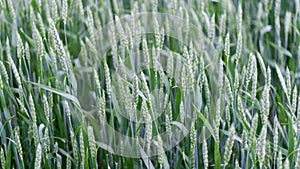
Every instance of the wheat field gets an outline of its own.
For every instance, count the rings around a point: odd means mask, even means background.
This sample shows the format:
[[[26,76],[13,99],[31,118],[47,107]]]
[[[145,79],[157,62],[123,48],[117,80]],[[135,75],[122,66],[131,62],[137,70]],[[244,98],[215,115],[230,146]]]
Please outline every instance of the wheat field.
[[[300,169],[300,0],[140,0],[0,0],[0,165],[2,169],[77,168],[173,169],[242,168],[257,168]]]

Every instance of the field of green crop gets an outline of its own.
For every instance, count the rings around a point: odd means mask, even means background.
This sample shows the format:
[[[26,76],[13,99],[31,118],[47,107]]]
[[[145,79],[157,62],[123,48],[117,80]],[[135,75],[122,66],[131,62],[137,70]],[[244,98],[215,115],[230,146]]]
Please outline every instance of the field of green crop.
[[[231,168],[257,168],[300,169],[300,0],[294,0],[98,0],[0,0],[0,165],[2,169],[77,168],[177,169],[210,168],[220,169]]]

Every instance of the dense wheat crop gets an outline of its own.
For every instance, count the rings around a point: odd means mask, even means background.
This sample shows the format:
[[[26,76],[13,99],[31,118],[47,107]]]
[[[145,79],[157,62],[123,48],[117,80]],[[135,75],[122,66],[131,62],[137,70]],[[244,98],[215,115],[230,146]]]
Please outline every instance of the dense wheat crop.
[[[0,166],[4,169],[47,168],[137,168],[162,168],[166,169],[197,168],[300,168],[300,0],[292,0],[125,0],[0,0]]]

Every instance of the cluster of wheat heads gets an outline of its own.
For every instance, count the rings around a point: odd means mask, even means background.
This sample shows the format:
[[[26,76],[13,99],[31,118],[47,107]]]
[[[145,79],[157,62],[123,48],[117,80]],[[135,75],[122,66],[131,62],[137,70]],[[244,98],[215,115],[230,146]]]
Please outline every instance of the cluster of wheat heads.
[[[262,0],[244,1],[222,0],[146,0],[142,1],[126,0],[44,0],[0,0],[0,167],[6,168],[175,168],[300,168],[300,97],[299,93],[300,63],[300,0]]]

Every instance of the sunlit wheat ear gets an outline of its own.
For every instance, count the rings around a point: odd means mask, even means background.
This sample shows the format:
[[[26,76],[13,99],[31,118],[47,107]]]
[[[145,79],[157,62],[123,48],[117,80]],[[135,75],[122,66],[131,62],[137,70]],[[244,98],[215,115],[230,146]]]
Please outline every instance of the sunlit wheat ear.
[[[30,92],[29,97],[29,101],[30,111],[32,120],[33,124],[32,122],[33,138],[36,145],[38,143],[37,128],[37,118],[35,106],[33,98]]]
[[[252,84],[251,95],[252,105],[254,105],[256,97],[257,87],[258,76],[257,63],[255,56],[253,58],[253,63],[252,78]]]
[[[62,3],[62,12],[61,13],[62,17],[61,15],[64,25],[65,25],[67,20],[68,10],[68,1],[67,0],[63,0]]]
[[[221,95],[223,87],[224,72],[223,65],[223,61],[224,60],[220,59],[218,67],[219,67],[218,70],[219,68],[218,73],[218,81],[219,93],[219,97],[221,97]]]
[[[190,156],[191,168],[195,168],[195,153],[196,149],[197,137],[196,139],[197,132],[195,128],[195,122],[192,122],[190,132]]]
[[[288,100],[292,99],[291,98],[292,92],[291,94],[292,90],[291,78],[291,74],[290,71],[288,67],[286,67],[286,79],[285,83],[286,81],[286,86],[287,90]]]
[[[205,138],[205,136],[203,136],[203,142],[202,149],[203,147],[202,151],[203,159],[204,168],[207,169],[208,167],[209,162],[208,159],[208,151],[207,142]],[[205,129],[205,127],[203,127],[202,131],[206,130]]]
[[[63,44],[56,29],[55,25],[52,19],[50,17],[49,22],[50,28],[52,40],[53,40],[54,44],[55,51],[57,52],[58,57],[60,61],[61,66],[64,71],[67,71],[68,69],[67,63],[66,60],[67,55],[66,54],[65,50],[63,46]]]
[[[276,70],[277,74],[278,77],[282,88],[286,95],[287,93],[288,95],[288,92],[286,84],[282,74],[281,71],[277,65],[275,65]]]
[[[184,119],[185,115],[185,114],[183,102],[182,100],[180,103],[180,108],[179,121],[183,124],[184,124],[185,118]]]
[[[256,133],[258,125],[258,119],[259,121],[258,113],[256,113],[253,118],[252,120],[249,136],[249,145],[254,145],[256,142]]]
[[[261,169],[263,165],[265,160],[266,150],[266,143],[267,139],[266,141],[267,133],[267,125],[265,125],[267,124],[263,125],[261,132],[258,139],[257,145],[257,147],[258,145],[257,150],[258,159],[259,163]]]
[[[279,127],[279,122],[277,117],[276,115],[274,119],[273,134],[274,134],[273,137],[274,151],[276,153],[277,153],[279,144],[279,130],[278,125]]]
[[[49,127],[46,127],[44,133],[45,145],[46,153],[49,153],[50,151],[50,143],[51,145],[50,140],[50,134],[48,128]]]
[[[16,144],[16,149],[17,147],[18,154],[20,158],[20,161],[24,162],[23,161],[23,151],[20,139],[19,127],[16,127],[14,132],[14,136],[15,140],[14,140]]]
[[[233,90],[234,88],[234,93],[235,95],[238,94],[239,90],[239,86],[240,84],[239,79],[240,81],[239,76],[240,76],[239,73],[238,69],[236,66],[234,72],[235,74],[234,79]]]
[[[283,168],[284,166],[284,169],[290,169],[290,165],[289,158],[286,158],[284,162],[283,166],[284,164]]]
[[[38,60],[40,60],[44,57],[45,53],[45,49],[44,47],[42,38],[35,24],[32,25],[33,36],[35,41],[36,41],[36,45],[38,56]]]
[[[50,124],[50,111],[49,104],[47,98],[45,94],[43,94],[42,103],[43,101],[43,106],[46,118],[48,124],[49,122]]]
[[[97,148],[96,147],[95,138],[93,128],[92,126],[88,126],[88,137],[90,149],[91,155],[93,159],[96,159]]]
[[[111,97],[111,91],[112,93],[111,89],[111,85],[110,72],[107,64],[105,61],[104,66],[105,75],[106,89],[108,97],[109,100]]]
[[[265,78],[267,77],[267,70],[264,63],[263,59],[260,53],[258,51],[256,54],[258,60],[259,66],[260,64],[260,69],[262,72]]]
[[[222,36],[224,36],[226,32],[226,25],[227,17],[226,13],[223,13],[221,16],[220,20],[219,21],[219,34]]]
[[[289,11],[287,11],[285,15],[285,20],[284,29],[286,39],[288,35],[288,34],[291,30],[292,26],[291,28],[292,24],[291,22],[292,18],[292,13]]]
[[[69,124],[70,125],[72,125],[71,116],[71,111],[69,105],[67,101],[64,101],[63,103],[65,108],[65,112],[67,116]],[[72,128],[71,126],[70,128]]]
[[[81,156],[80,167],[83,168],[84,166],[84,162],[85,164],[84,160],[85,162],[85,151],[84,140],[83,136],[84,138],[83,133],[83,129],[81,128],[79,137],[80,143],[79,141],[80,147],[80,158]]]
[[[38,144],[37,147],[35,155],[34,169],[40,169],[41,168],[42,158],[43,153],[42,152],[42,148],[41,144]]]
[[[300,94],[299,94],[297,102],[297,113],[296,111],[297,119],[297,127],[299,131],[300,127]]]
[[[291,106],[292,104],[291,108],[292,112],[292,116],[295,117],[297,108],[297,103],[298,95],[297,86],[296,84],[293,90],[291,104],[292,102]]]
[[[89,8],[87,8],[87,27],[89,35],[89,39],[90,39],[93,45],[96,45],[95,37],[94,28],[94,21],[91,9]]]
[[[250,53],[250,57],[248,63],[246,77],[245,87],[246,86],[247,88],[249,83],[252,78],[253,70],[253,63],[255,58],[253,57],[256,57],[252,54],[254,53]]]
[[[164,152],[163,143],[161,137],[158,137],[158,146],[157,147],[158,151],[157,149],[158,153],[158,158],[157,156],[159,166],[161,167],[159,168],[162,168],[163,162],[163,156]]]
[[[7,38],[6,45],[6,53],[8,61],[9,62],[11,67],[12,67],[12,70],[16,80],[18,86],[21,86],[22,85],[20,76],[17,68],[11,56],[10,49],[10,44],[8,39]]]
[[[204,84],[205,96],[207,105],[210,105],[211,92],[210,91],[207,77],[205,73],[204,74]]]
[[[27,61],[27,63],[30,69],[30,51],[28,43],[26,41],[25,46],[25,57]]]
[[[146,127],[145,137],[146,139],[146,150],[149,151],[150,149],[152,138],[152,119],[150,115],[149,114],[146,120],[146,125],[145,123]]]
[[[19,63],[19,68],[21,64],[21,61],[24,57],[25,51],[23,43],[21,38],[18,32],[17,35],[17,56]]]
[[[10,16],[14,22],[15,20],[16,22],[16,16],[13,4],[12,0],[7,0],[7,7],[9,11]]]
[[[229,100],[229,103],[233,103],[233,94],[231,86],[229,80],[227,76],[225,76],[225,82],[226,92],[228,96]]]
[[[230,58],[230,37],[229,33],[227,33],[225,39],[224,54],[225,52],[226,58],[226,62],[227,64]]]
[[[269,92],[269,88],[266,84],[264,87],[264,89],[262,94],[261,103],[261,107],[262,107],[261,111],[262,115],[262,120],[263,124],[267,123],[267,122],[269,115],[270,100],[269,96],[270,96]]]
[[[277,166],[278,169],[283,169],[282,158],[283,160],[282,156],[282,152],[280,150],[279,152],[276,160]]]
[[[58,9],[56,0],[50,0],[51,5],[50,10],[51,8],[51,18],[56,22],[58,18]],[[48,19],[50,19],[49,17]]]
[[[295,169],[300,169],[300,149],[298,148],[295,150],[297,151],[296,154],[295,167]]]
[[[213,14],[210,20],[209,28],[208,33],[208,37],[211,39],[213,39],[215,35],[215,14]]]
[[[241,97],[240,96],[239,94],[238,97],[238,109],[240,117],[244,124],[249,127],[250,126],[246,118],[245,112],[246,110],[244,108]]]
[[[238,35],[237,39],[237,43],[235,57],[235,61],[236,65],[238,65],[240,60],[240,58],[242,54],[243,43],[243,39],[242,32],[239,32]]]
[[[233,124],[230,127],[229,132],[229,136],[226,141],[225,145],[224,160],[224,166],[228,166],[227,165],[230,160],[232,152],[232,149],[234,145],[235,132],[235,128]]]
[[[0,59],[0,67],[1,73],[3,77],[3,80],[7,83],[5,84],[9,84],[9,77],[5,67],[2,61]]]
[[[1,161],[0,159],[1,163],[2,169],[5,169],[6,163],[5,152],[2,147],[1,145],[0,150],[0,157]]]
[[[44,24],[43,19],[40,13],[37,13],[38,24],[42,35],[43,40],[44,39],[46,39],[46,30]]]

